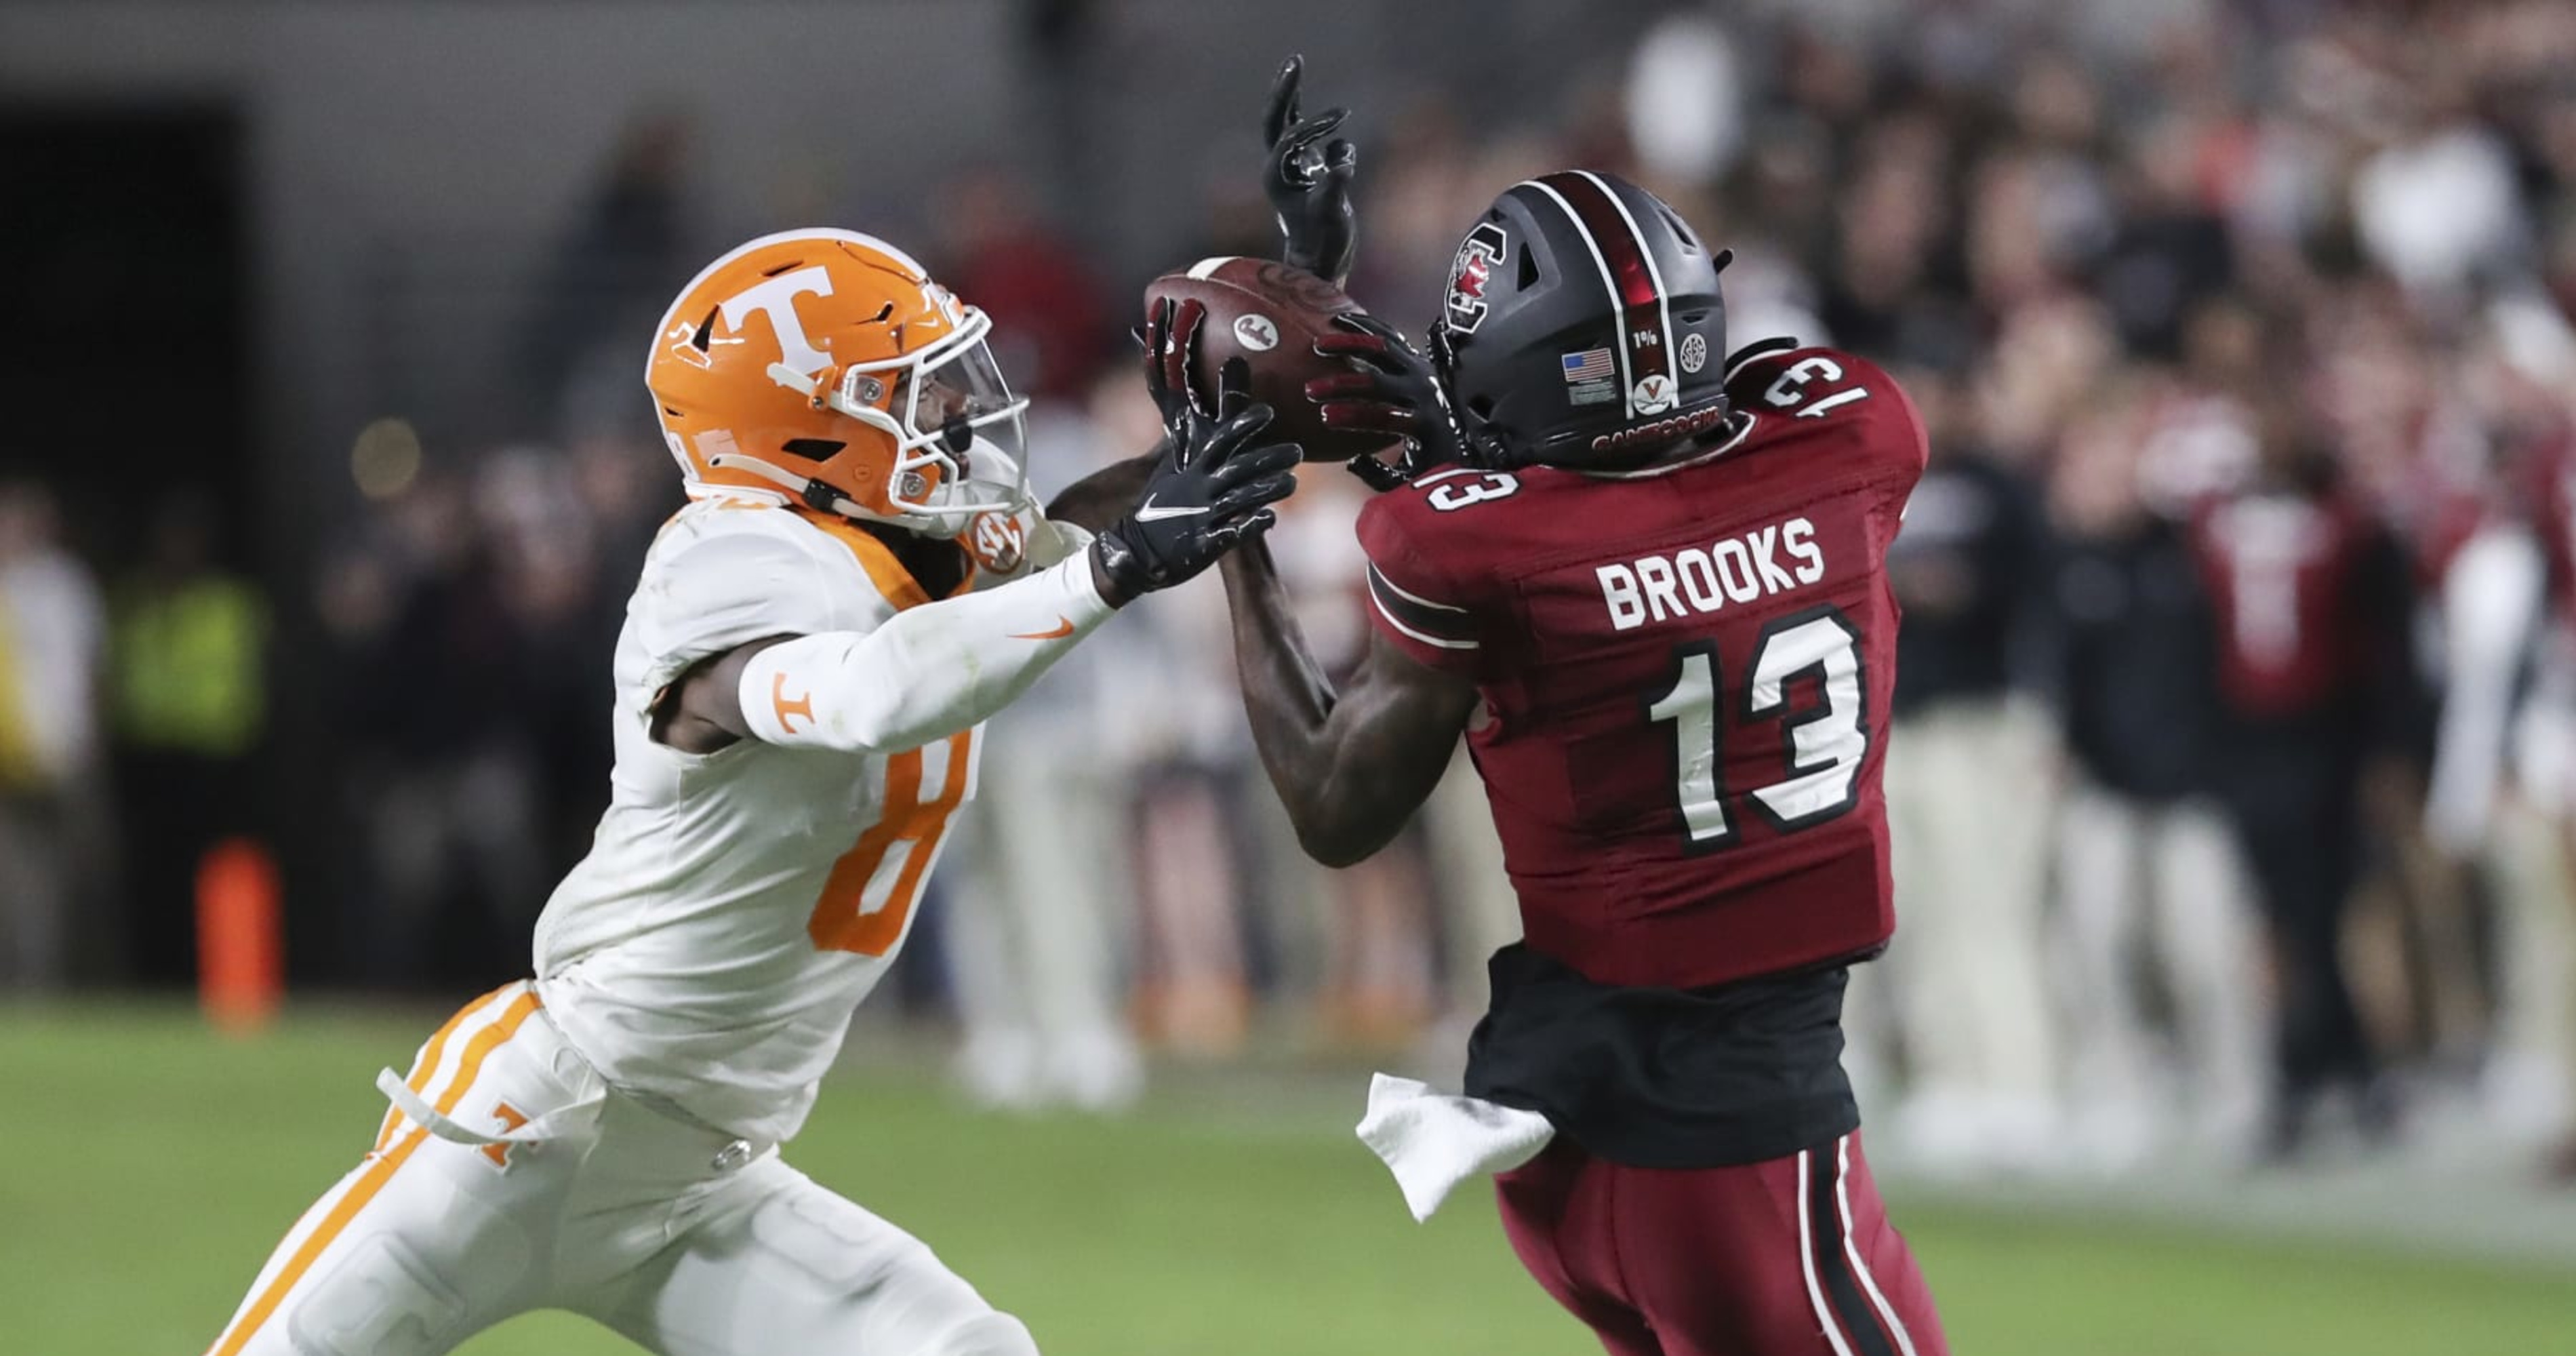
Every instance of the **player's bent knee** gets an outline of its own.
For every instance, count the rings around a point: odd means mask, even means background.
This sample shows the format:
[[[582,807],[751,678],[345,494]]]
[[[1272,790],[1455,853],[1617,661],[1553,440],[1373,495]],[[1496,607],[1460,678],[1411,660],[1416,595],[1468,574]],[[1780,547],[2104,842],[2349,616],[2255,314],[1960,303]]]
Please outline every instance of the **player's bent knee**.
[[[926,1356],[1036,1356],[1039,1350],[1027,1327],[1013,1315],[987,1309],[944,1330],[930,1345],[922,1349]]]

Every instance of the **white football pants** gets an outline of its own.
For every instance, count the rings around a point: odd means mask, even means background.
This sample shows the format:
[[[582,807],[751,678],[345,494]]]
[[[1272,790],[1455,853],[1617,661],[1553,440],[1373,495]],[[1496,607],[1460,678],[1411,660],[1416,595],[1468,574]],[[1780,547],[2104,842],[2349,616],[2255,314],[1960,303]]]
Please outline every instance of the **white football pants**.
[[[1888,749],[1885,776],[1899,920],[1895,941],[1882,961],[1855,970],[1848,1025],[1860,1032],[1895,1016],[1908,1074],[1905,1104],[1891,1122],[1914,1153],[1964,1166],[2027,1162],[2053,1145],[2057,1129],[2056,1014],[2049,1000],[2044,951],[2050,736],[2043,717],[2015,700],[1951,701],[1903,716]]]
[[[2254,912],[2229,826],[2214,808],[2198,802],[2142,803],[2080,782],[2061,799],[2059,896],[2069,969],[2065,998],[2073,1058],[2069,1072],[2077,1108],[2102,1116],[2093,1139],[2186,1128],[2205,1142],[2228,1148],[2243,1143],[2260,1109],[2265,1077],[2265,1019]],[[2157,1042],[2137,980],[2142,967],[2158,975],[2172,1010],[2179,1100],[2168,1096],[2155,1055]],[[2177,1109],[2190,1118],[2183,1126],[2156,1125]]]
[[[1438,895],[1446,907],[1442,926],[1444,982],[1449,1013],[1470,1028],[1490,1007],[1489,959],[1497,950],[1520,939],[1523,932],[1517,894],[1507,871],[1488,793],[1461,739],[1449,768],[1421,812]]]
[[[685,1123],[613,1090],[558,1033],[525,980],[469,1004],[423,1046],[371,1153],[296,1222],[209,1356],[435,1356],[508,1317],[547,1307],[577,1311],[666,1356],[913,1356],[1025,1356],[1037,1350],[1022,1323],[994,1309],[910,1234],[809,1180],[764,1147]]]
[[[1097,749],[1088,722],[1073,726],[1082,739],[1035,727],[1015,710],[1003,713],[1014,756],[983,763],[952,890],[945,896],[956,1001],[968,1037],[958,1064],[970,1092],[987,1105],[1032,1108],[1060,1102],[1101,1112],[1131,1104],[1143,1089],[1144,1069],[1121,1005],[1120,956],[1128,891],[1115,883],[1133,879],[1128,860],[1132,779]]]

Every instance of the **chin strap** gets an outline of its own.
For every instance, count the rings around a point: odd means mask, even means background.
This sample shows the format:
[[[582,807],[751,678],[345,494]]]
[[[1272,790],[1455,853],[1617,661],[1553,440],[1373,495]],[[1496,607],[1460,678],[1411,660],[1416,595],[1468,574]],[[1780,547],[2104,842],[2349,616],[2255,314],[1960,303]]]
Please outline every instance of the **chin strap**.
[[[708,463],[711,468],[740,470],[776,484],[809,507],[862,520],[888,522],[898,526],[908,526],[871,513],[826,482],[814,477],[801,477],[762,459],[738,452],[709,456]]]

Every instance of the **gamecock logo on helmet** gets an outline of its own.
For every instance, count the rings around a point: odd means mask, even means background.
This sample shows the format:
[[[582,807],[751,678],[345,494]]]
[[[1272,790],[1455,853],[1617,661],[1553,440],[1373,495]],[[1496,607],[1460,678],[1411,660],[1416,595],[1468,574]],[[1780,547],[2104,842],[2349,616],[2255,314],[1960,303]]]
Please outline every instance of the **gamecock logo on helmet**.
[[[1484,295],[1493,270],[1502,263],[1508,240],[1500,224],[1489,222],[1478,224],[1460,245],[1445,305],[1447,324],[1458,333],[1472,333],[1491,308]]]

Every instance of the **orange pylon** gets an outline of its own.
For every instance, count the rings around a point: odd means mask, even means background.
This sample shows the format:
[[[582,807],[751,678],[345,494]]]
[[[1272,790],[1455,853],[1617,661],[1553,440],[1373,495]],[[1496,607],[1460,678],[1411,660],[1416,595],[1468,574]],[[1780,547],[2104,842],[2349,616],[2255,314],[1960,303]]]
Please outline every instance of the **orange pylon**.
[[[196,881],[200,994],[203,1010],[216,1027],[229,1033],[247,1034],[268,1025],[282,997],[283,969],[280,887],[274,865],[264,846],[252,839],[236,838],[217,843],[201,860]]]

